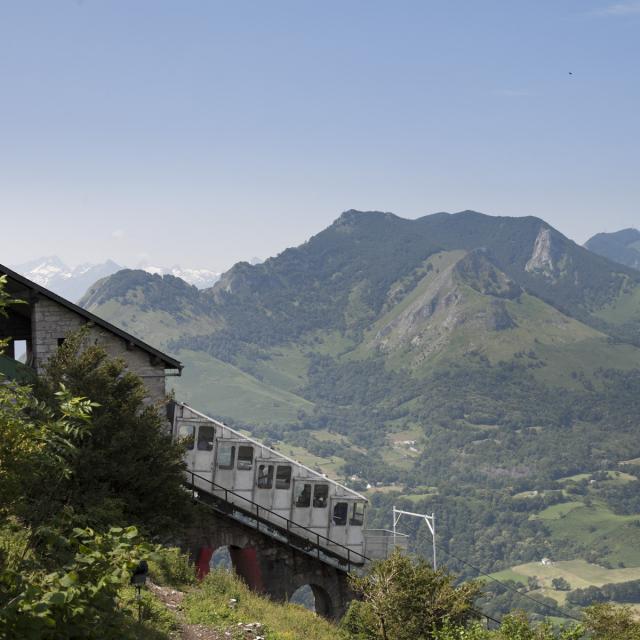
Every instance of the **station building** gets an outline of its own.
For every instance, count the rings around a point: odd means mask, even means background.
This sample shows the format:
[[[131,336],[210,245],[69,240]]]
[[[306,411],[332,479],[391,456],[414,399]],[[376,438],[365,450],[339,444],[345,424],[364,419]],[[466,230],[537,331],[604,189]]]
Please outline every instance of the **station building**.
[[[28,378],[42,373],[49,359],[68,335],[84,326],[88,326],[90,340],[103,347],[110,357],[119,358],[125,361],[129,370],[142,378],[148,392],[147,399],[151,403],[164,402],[166,395],[166,377],[181,375],[182,363],[121,329],[8,268],[0,264],[0,276],[6,276],[5,292],[17,300],[22,300],[23,304],[13,304],[6,308],[6,317],[0,317],[0,339],[9,341],[8,347],[0,357],[0,372],[11,378],[19,377]]]

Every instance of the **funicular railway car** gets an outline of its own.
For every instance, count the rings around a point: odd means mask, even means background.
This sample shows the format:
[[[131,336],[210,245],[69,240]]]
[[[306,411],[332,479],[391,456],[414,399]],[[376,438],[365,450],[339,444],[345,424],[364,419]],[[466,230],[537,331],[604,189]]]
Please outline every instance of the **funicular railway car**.
[[[274,525],[274,531],[284,530],[312,543],[333,557],[337,557],[356,565],[365,564],[367,553],[364,528],[367,498],[271,448],[205,415],[182,403],[175,403],[173,410],[173,438],[184,441],[187,447],[186,461],[192,485],[202,494],[211,496],[233,506],[248,517],[254,514]]]

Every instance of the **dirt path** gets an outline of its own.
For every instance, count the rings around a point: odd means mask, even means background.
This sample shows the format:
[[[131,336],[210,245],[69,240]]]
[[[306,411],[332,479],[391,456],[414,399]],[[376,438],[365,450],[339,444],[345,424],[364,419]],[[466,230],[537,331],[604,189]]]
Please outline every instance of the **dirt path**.
[[[179,634],[177,637],[182,640],[229,640],[231,634],[228,632],[221,632],[202,625],[186,624],[184,613],[182,609],[183,592],[167,587],[163,587],[152,583],[148,583],[149,590],[173,613],[176,615],[179,627]]]
[[[256,623],[250,624],[241,624],[223,631],[213,629],[205,625],[186,623],[182,603],[185,593],[168,587],[163,587],[150,582],[148,584],[149,589],[176,617],[179,627],[177,639],[182,640],[228,640],[241,637],[251,640],[263,640],[261,633],[261,625]]]

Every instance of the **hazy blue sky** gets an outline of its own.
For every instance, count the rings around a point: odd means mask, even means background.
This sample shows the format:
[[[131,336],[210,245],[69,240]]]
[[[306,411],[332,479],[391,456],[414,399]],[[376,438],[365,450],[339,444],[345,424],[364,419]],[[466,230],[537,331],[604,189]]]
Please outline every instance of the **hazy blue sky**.
[[[597,231],[640,225],[640,1],[552,0],[291,1],[137,0],[1,0],[0,5],[0,205],[4,241],[0,262],[11,263],[53,253],[72,263],[110,258],[132,264],[146,256],[153,263],[225,269],[240,258],[266,257],[307,239],[349,208],[388,210],[408,218],[438,211],[473,209],[499,215],[538,215],[580,243]]]

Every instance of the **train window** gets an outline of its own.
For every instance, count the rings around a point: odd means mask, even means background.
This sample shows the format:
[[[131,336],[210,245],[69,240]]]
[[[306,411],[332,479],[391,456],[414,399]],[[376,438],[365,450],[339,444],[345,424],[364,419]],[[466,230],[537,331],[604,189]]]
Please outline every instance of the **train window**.
[[[344,502],[339,502],[334,505],[333,514],[333,524],[336,526],[342,526],[346,525],[348,510],[348,503]]]
[[[328,496],[328,484],[316,484],[314,488],[313,503],[313,508],[324,508],[327,506]]]
[[[251,470],[253,465],[253,446],[240,445],[238,449],[237,470]]]
[[[289,489],[291,482],[292,468],[288,465],[278,465],[276,475],[276,489]]]
[[[217,456],[218,468],[223,469],[232,469],[234,464],[235,452],[235,446],[233,445],[223,443],[218,445],[218,449]]]
[[[213,449],[215,429],[211,426],[199,426],[198,432],[197,449],[200,451],[212,451]]]
[[[274,469],[273,465],[260,464],[258,467],[257,486],[258,488],[267,489],[271,489],[273,485],[273,475]]]
[[[193,450],[194,447],[195,425],[181,424],[179,428],[178,438],[181,443],[184,444],[187,450]]]
[[[349,525],[353,526],[362,526],[364,521],[364,515],[365,507],[364,503],[358,502],[353,504],[353,510]]]
[[[298,508],[306,508],[310,506],[311,500],[311,484],[296,483],[295,486],[294,505]]]

